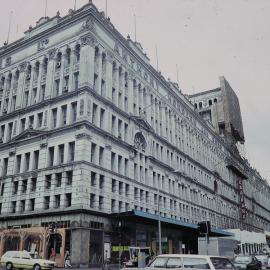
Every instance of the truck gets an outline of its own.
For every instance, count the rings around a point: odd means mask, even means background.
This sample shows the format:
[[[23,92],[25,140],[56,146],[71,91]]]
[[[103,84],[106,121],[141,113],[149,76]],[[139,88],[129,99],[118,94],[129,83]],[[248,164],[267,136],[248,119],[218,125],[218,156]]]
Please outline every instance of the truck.
[[[198,237],[198,254],[200,255],[221,256],[226,257],[232,259],[234,258],[235,250],[237,249],[238,245],[238,241],[229,238],[223,237],[209,237],[208,239],[204,237]]]

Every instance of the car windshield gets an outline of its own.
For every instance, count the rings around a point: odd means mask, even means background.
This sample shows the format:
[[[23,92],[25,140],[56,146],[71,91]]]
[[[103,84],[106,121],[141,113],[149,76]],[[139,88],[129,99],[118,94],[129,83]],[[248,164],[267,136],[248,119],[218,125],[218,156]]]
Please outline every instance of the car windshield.
[[[32,259],[41,259],[41,257],[37,254],[33,253],[29,253],[29,255],[30,255]]]
[[[234,267],[230,261],[229,260],[229,259],[217,257],[210,257],[211,261],[213,264],[216,270],[217,269],[231,269],[233,270],[234,268]]]
[[[235,258],[235,262],[240,263],[247,263],[251,262],[251,257],[245,256],[239,256]]]

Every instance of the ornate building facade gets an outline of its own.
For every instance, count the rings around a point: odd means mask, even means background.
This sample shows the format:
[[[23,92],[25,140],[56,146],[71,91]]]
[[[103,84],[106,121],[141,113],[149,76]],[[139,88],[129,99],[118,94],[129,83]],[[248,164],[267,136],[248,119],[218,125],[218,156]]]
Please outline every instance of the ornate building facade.
[[[23,38],[0,49],[0,166],[1,180],[0,203],[0,253],[13,249],[37,250],[44,257],[48,257],[50,248],[56,248],[58,263],[62,264],[65,250],[70,249],[73,264],[100,264],[103,260],[105,247],[118,245],[120,240],[123,245],[149,245],[156,253],[157,247],[157,217],[161,215],[163,252],[196,252],[197,222],[204,220],[211,220],[213,235],[229,235],[223,229],[242,229],[261,232],[270,231],[270,209],[269,186],[229,144],[206,122],[200,117],[192,104],[175,84],[165,80],[163,76],[152,67],[140,44],[122,36],[108,19],[91,2],[61,18],[59,14],[52,18],[41,18],[35,27],[29,29]],[[262,247],[262,243],[253,249]]]

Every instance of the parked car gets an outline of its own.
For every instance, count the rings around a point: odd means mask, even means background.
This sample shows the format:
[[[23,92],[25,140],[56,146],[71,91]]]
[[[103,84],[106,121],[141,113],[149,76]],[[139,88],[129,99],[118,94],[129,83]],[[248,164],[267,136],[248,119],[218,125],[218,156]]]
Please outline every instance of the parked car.
[[[255,256],[247,255],[239,255],[235,257],[234,262],[235,267],[240,270],[261,270],[262,266],[262,264]]]
[[[1,258],[0,264],[2,267],[6,267],[7,270],[11,270],[14,268],[23,269],[44,270],[50,270],[57,265],[54,261],[53,261],[36,258],[28,252],[26,251],[7,251]]]
[[[262,268],[267,269],[267,267],[269,267],[270,256],[266,254],[257,254],[253,256],[257,257],[255,258],[260,261],[262,265]]]
[[[228,258],[215,256],[198,255],[178,254],[168,254],[164,255],[160,255],[155,258],[144,270],[149,270],[153,269],[157,270],[157,268],[170,268],[179,269],[188,268],[199,269],[222,270],[220,269],[227,270],[235,270],[235,268],[231,261]]]

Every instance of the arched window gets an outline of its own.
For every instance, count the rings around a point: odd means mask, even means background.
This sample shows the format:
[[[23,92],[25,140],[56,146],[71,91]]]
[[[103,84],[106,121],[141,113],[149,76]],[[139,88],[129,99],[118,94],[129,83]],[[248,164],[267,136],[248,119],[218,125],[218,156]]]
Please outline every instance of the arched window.
[[[47,74],[48,62],[48,58],[45,58],[43,62],[43,75],[46,75]]]
[[[215,97],[214,102],[215,103],[217,103],[217,99]]]
[[[67,47],[66,54],[67,65],[70,65],[71,61],[71,50],[72,49],[68,48]]]
[[[75,50],[76,62],[79,62],[80,60],[80,51],[81,47],[80,49],[80,44],[77,44],[75,48]]]
[[[135,148],[141,151],[145,152],[147,144],[146,145],[146,141],[144,135],[140,132],[139,132],[135,134],[134,140],[134,144]]]
[[[202,106],[202,102],[199,102],[199,107],[201,110]]]
[[[60,69],[61,65],[61,63],[62,53],[60,52],[58,52],[56,59],[56,69]]]
[[[210,107],[211,105],[212,107],[212,100],[210,100],[208,102]]]
[[[216,180],[214,182],[214,192],[217,193],[218,191],[218,184]]]
[[[197,107],[197,103],[194,104],[195,108],[196,110],[198,106]]]

